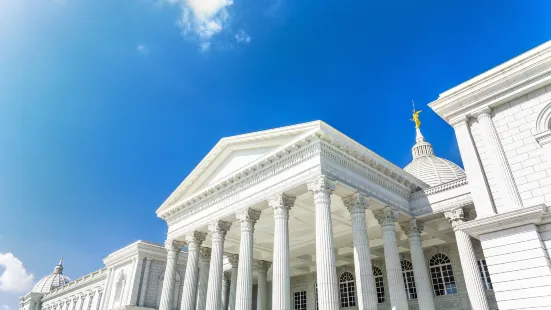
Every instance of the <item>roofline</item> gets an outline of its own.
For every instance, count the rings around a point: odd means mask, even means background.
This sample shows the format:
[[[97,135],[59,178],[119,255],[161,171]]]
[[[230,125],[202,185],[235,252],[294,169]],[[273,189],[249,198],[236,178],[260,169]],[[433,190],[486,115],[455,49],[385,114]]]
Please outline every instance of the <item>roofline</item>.
[[[448,90],[440,94],[438,99],[427,105],[447,122],[453,124],[457,119],[461,119],[486,108],[494,107],[507,102],[551,83],[551,40],[540,45],[502,64]]]

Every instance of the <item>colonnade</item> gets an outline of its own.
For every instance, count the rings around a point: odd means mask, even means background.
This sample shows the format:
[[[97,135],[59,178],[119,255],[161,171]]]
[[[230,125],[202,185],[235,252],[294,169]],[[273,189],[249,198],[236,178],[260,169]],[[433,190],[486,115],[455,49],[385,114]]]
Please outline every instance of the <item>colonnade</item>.
[[[207,234],[195,231],[185,236],[188,247],[188,257],[180,310],[252,310],[253,269],[257,269],[258,285],[257,310],[267,310],[267,269],[272,266],[272,310],[291,310],[289,238],[289,213],[296,199],[283,193],[268,201],[269,207],[274,211],[273,263],[253,260],[253,243],[254,227],[262,212],[249,209],[243,210],[235,214],[240,224],[241,237],[239,255],[229,255],[231,270],[225,274],[222,269],[222,262],[225,237],[232,223],[215,220],[209,227],[213,242],[210,248],[201,246]],[[331,196],[335,188],[334,182],[323,175],[306,184],[313,195],[315,208],[317,293],[319,310],[336,310],[340,309],[339,292],[331,215]],[[365,215],[365,211],[369,206],[369,198],[357,193],[348,197],[343,197],[343,202],[351,214],[352,233],[356,279],[358,310],[377,310],[377,294],[373,275]],[[396,239],[397,212],[388,206],[373,213],[381,226],[384,244],[384,256],[387,272],[390,303],[393,310],[408,309],[407,300]],[[421,243],[422,223],[414,219],[407,223],[402,223],[402,228],[408,235],[420,310],[434,310],[433,290]],[[459,251],[472,308],[486,310],[488,305],[478,272],[471,241],[468,235],[456,229]],[[175,266],[179,251],[183,246],[179,241],[167,242],[167,266],[164,279],[159,310],[171,310],[171,302],[174,288]],[[464,220],[463,213],[449,212],[445,215],[453,224]]]

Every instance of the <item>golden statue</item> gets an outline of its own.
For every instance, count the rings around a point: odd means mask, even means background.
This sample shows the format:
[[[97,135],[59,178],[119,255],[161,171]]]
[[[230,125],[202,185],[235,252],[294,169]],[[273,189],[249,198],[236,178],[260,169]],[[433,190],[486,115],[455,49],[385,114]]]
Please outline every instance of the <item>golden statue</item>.
[[[411,121],[415,122],[415,127],[416,129],[420,128],[421,122],[419,118],[419,113],[423,112],[421,111],[423,110],[417,110],[417,112],[414,108],[412,111],[413,112]]]

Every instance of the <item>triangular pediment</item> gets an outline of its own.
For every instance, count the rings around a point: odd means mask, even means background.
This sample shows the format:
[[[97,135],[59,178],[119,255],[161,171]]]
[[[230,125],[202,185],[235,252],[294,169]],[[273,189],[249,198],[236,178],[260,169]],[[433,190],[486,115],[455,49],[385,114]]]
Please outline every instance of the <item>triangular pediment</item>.
[[[264,159],[299,136],[319,130],[322,125],[322,121],[316,121],[292,126],[284,127],[224,138],[220,140],[188,176],[168,198],[157,211],[157,214],[177,203],[182,201],[198,192],[215,185],[234,174]]]

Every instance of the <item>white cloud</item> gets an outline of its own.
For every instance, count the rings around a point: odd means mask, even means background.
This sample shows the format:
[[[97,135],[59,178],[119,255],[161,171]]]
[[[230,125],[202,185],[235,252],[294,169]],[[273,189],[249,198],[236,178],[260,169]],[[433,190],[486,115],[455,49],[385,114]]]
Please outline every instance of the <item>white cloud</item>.
[[[21,261],[11,253],[0,253],[0,266],[2,266],[4,270],[0,275],[0,291],[6,292],[17,293],[25,293],[29,291],[32,287],[34,282],[34,275],[27,272]],[[4,307],[5,310],[10,310],[8,309]]]
[[[236,32],[235,39],[239,42],[248,43],[251,41],[251,37],[243,30],[241,29],[237,34]]]
[[[149,49],[146,45],[142,44],[138,44],[136,47],[137,52],[144,55],[148,55],[149,53]]]
[[[11,310],[10,306],[4,304],[3,306],[2,304],[2,309],[7,310]]]
[[[163,0],[166,2],[180,7],[180,17],[176,24],[181,29],[184,36],[198,37],[200,49],[204,51],[210,49],[212,38],[224,32],[232,32],[229,28],[229,24],[231,20],[229,9],[233,4],[233,0]]]

